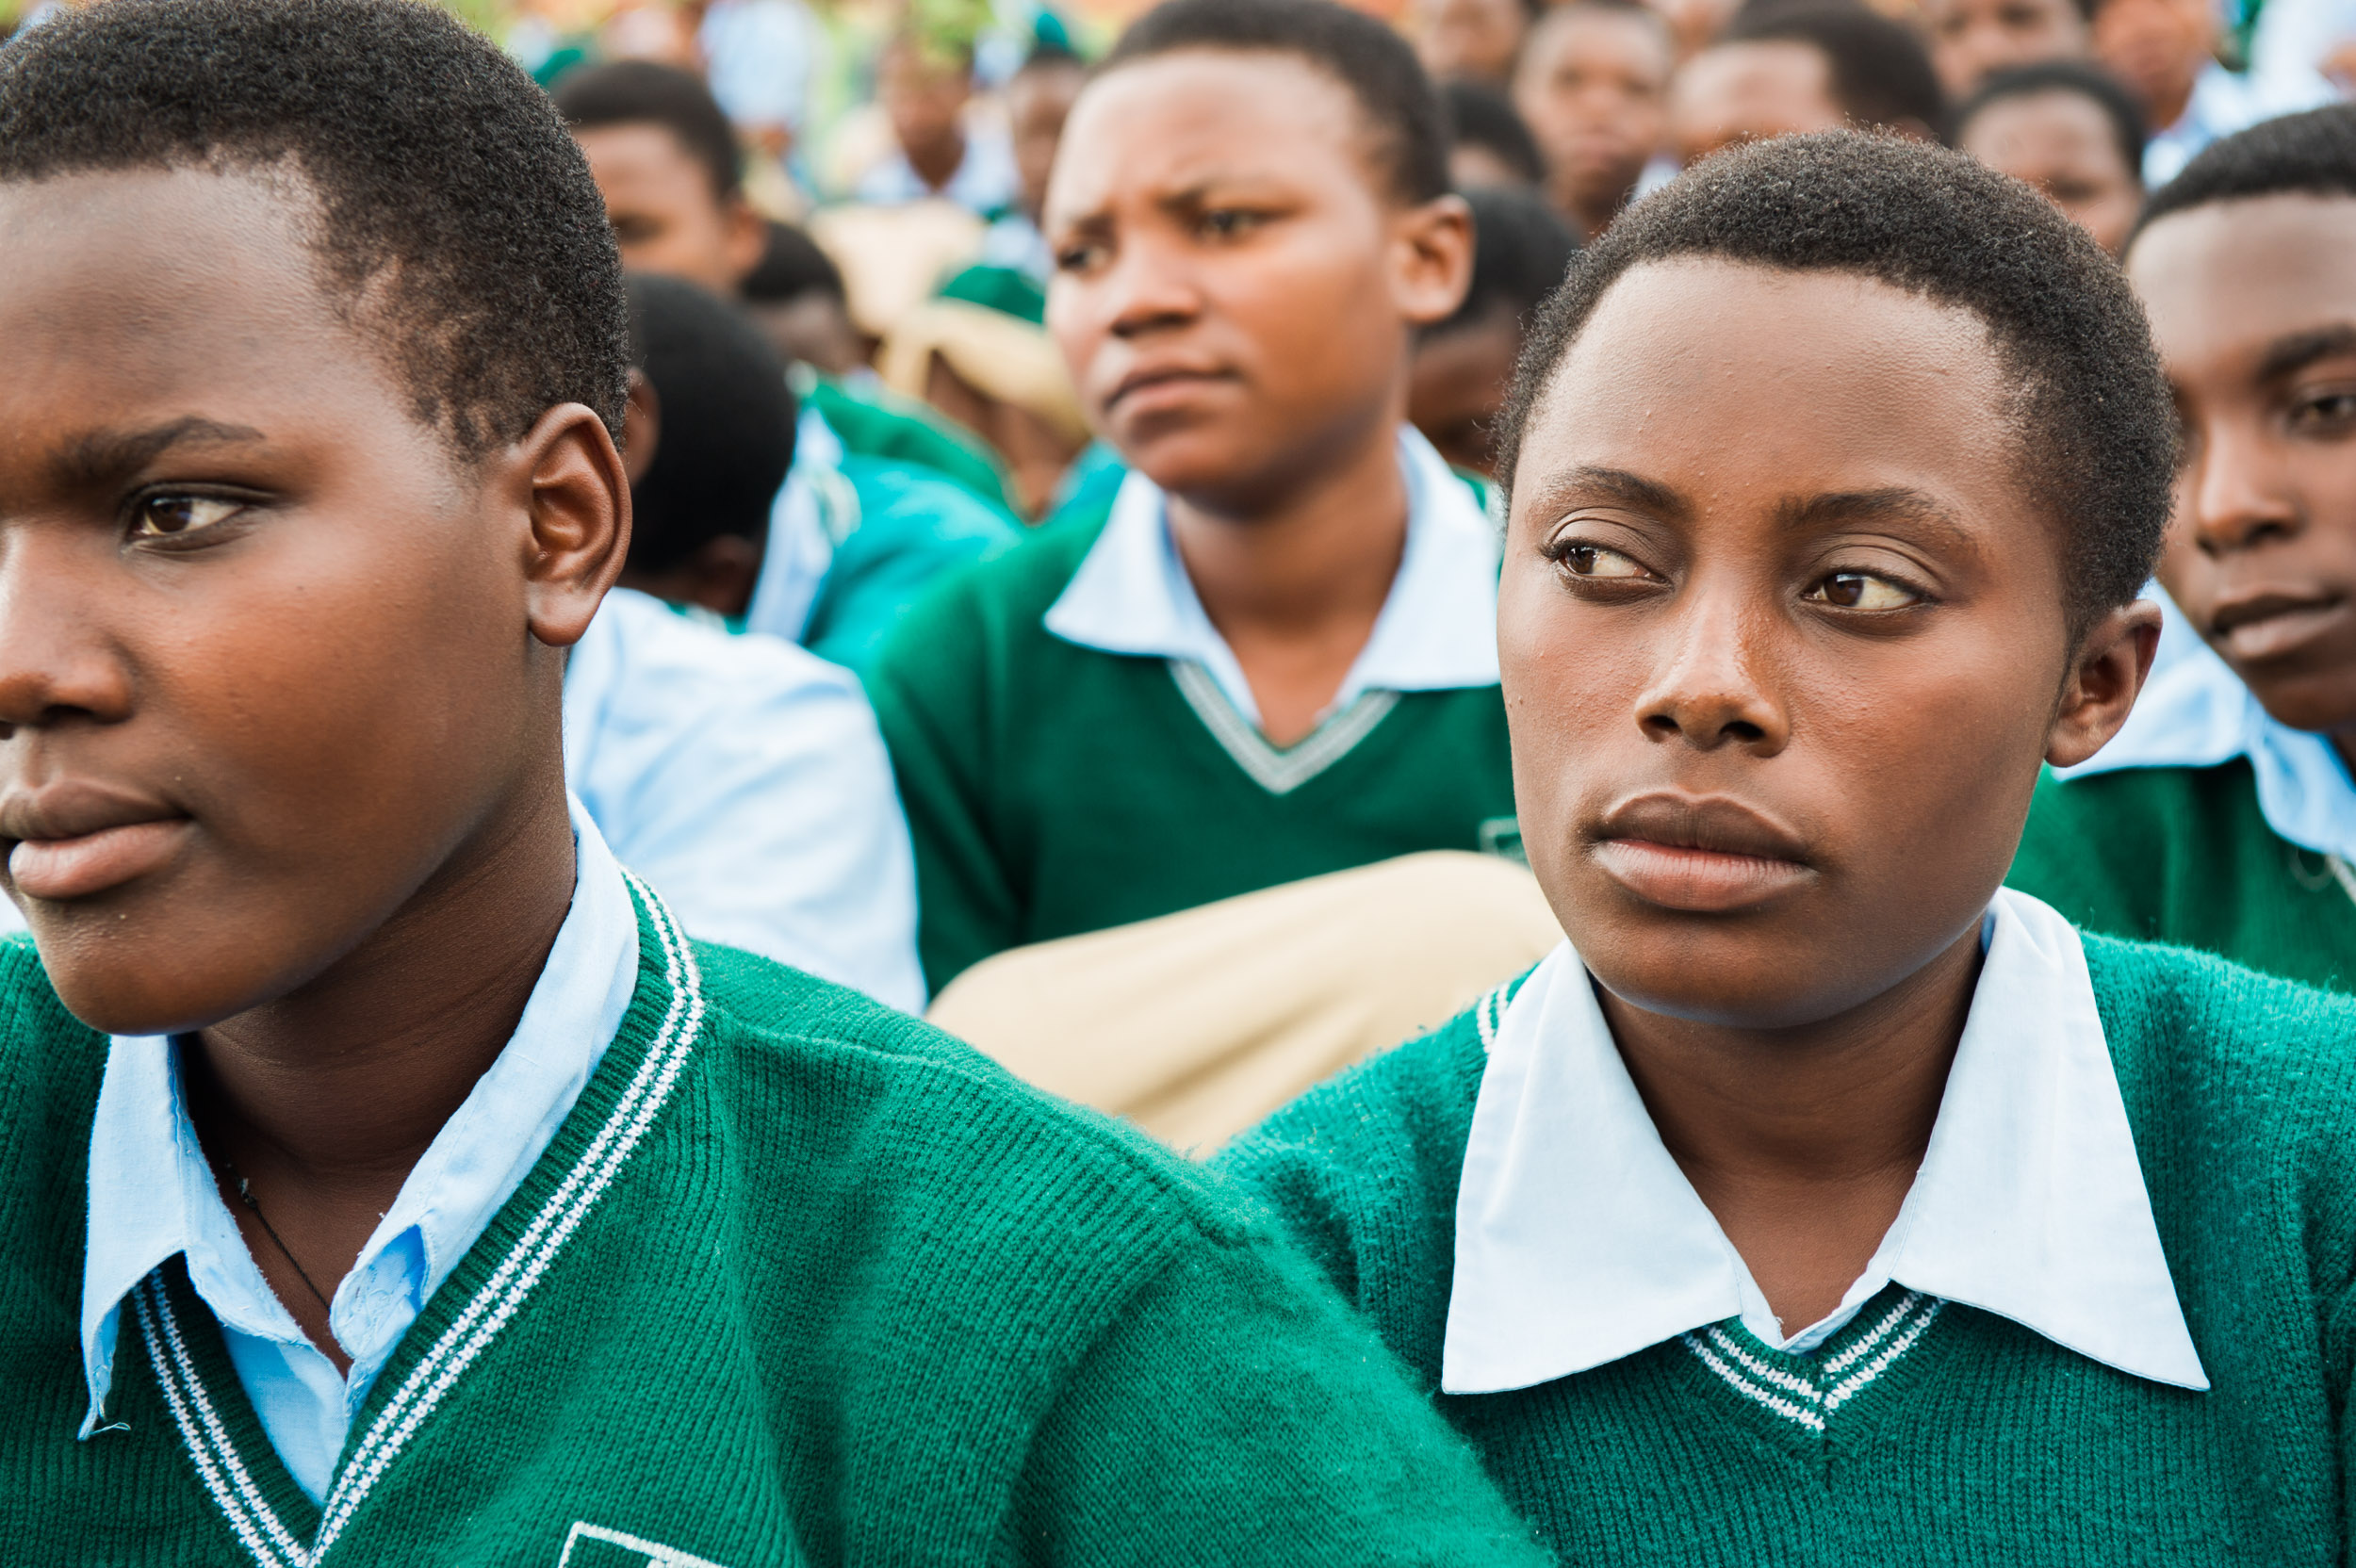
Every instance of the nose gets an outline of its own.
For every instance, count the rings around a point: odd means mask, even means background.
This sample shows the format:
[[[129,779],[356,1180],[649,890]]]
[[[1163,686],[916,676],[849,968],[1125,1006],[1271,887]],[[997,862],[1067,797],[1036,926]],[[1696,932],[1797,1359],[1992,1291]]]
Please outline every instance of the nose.
[[[1104,279],[1105,318],[1113,336],[1130,339],[1190,322],[1202,314],[1203,300],[1196,277],[1172,247],[1139,236],[1122,246]]]
[[[39,729],[75,721],[116,722],[129,714],[132,684],[126,663],[91,610],[100,601],[76,588],[76,580],[87,576],[73,559],[74,552],[38,527],[0,525],[0,742],[15,738],[22,729]]]
[[[1765,662],[1761,642],[1768,632],[1771,613],[1751,611],[1732,584],[1710,587],[1693,583],[1686,588],[1684,612],[1663,627],[1667,658],[1637,705],[1637,723],[1649,739],[1659,743],[1679,742],[1703,752],[1735,745],[1762,758],[1777,754],[1789,741],[1789,715],[1762,673]]]
[[[2216,558],[2296,535],[2305,527],[2301,509],[2280,482],[2284,465],[2265,449],[2267,444],[2262,432],[2214,426],[2200,431],[2200,445],[2188,467],[2180,500],[2185,514],[2182,519],[2193,543],[2203,554]]]

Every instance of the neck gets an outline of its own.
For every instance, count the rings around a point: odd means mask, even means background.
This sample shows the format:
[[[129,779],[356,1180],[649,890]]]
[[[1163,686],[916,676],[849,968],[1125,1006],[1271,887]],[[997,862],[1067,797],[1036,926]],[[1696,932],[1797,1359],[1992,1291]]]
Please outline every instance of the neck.
[[[2149,122],[2155,133],[2174,126],[2186,111],[2198,79],[2197,74],[2168,85],[2159,91],[2148,106]]]
[[[935,190],[942,188],[954,178],[965,156],[966,143],[962,132],[954,132],[948,137],[922,147],[905,150],[910,167],[926,186]]]
[[[1377,420],[1313,467],[1314,477],[1242,502],[1174,494],[1169,498],[1169,522],[1183,563],[1209,619],[1234,652],[1262,709],[1263,728],[1281,745],[1308,732],[1368,639],[1404,556],[1409,495],[1397,455],[1398,417]]]
[[[1593,188],[1562,190],[1558,192],[1557,204],[1579,229],[1582,245],[1592,245],[1612,222],[1634,189],[1632,184],[1623,189],[1600,190]]]
[[[393,916],[351,952],[296,991],[200,1032],[187,1059],[191,1108],[206,1148],[284,1207],[376,1217],[388,1208],[416,1162],[512,1037],[569,907],[574,881],[574,848],[558,772],[523,805],[487,824]],[[374,1225],[371,1218],[341,1255],[346,1266]]]
[[[1869,1261],[1894,1218],[1923,1159],[1982,963],[1977,925],[1902,985],[1822,1023],[1781,1029],[1745,1029],[1677,1019],[1634,1007],[1602,991],[1602,1005],[1625,1061],[1666,1148],[1735,1246],[1789,1331],[1829,1313]]]

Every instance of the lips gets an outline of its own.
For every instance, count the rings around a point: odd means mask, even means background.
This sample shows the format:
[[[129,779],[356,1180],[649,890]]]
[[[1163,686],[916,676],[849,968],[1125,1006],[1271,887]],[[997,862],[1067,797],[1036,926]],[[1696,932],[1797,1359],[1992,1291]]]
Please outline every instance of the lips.
[[[0,842],[6,842],[8,875],[19,892],[39,900],[63,902],[93,896],[159,869],[175,856],[191,824],[185,814],[161,801],[115,786],[89,780],[61,780],[36,790],[13,791],[0,799]]]
[[[1722,913],[1754,907],[1786,894],[1815,878],[1804,841],[1794,831],[1750,806],[1725,797],[1660,792],[1627,800],[1608,811],[1593,836],[1590,853],[1604,873],[1644,902],[1685,912]]]
[[[1171,400],[1208,384],[1233,379],[1229,373],[1215,367],[1190,363],[1164,363],[1136,368],[1121,378],[1104,403],[1107,413],[1119,407]]]
[[[2347,600],[2337,594],[2266,588],[2249,590],[2219,599],[2211,612],[2208,634],[2212,643],[2237,663],[2260,663],[2292,654],[2339,623],[2347,615]]]

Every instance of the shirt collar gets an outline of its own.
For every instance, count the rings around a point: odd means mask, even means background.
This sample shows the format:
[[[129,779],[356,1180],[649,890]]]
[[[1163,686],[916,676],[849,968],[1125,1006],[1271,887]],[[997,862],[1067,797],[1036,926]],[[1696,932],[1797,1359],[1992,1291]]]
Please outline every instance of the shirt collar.
[[[356,1260],[350,1280],[363,1279],[389,1252],[409,1266],[407,1324],[471,1246],[543,1151],[616,1033],[635,986],[638,961],[637,914],[622,874],[583,808],[567,797],[577,849],[575,896],[510,1042],[433,1141]],[[300,1339],[300,1331],[266,1284],[220,1194],[183,1101],[172,1038],[114,1037],[92,1123],[89,1166],[89,1226],[81,1309],[81,1346],[90,1401],[81,1436],[98,1430],[111,1380],[123,1298],[160,1264],[184,1252],[197,1292],[229,1326],[258,1335]],[[339,1286],[330,1314],[341,1338],[348,1292]],[[390,1351],[391,1342],[352,1352],[355,1368]]]
[[[2250,762],[2262,815],[2276,835],[2312,852],[2356,861],[2356,786],[2346,762],[2325,736],[2292,728],[2270,716],[2246,684],[2207,645],[2194,642],[2152,676],[2122,729],[2092,760],[2059,773],[2064,780],[2136,767],[2213,767],[2240,757]]]
[[[1922,1166],[1895,1222],[1826,1333],[1890,1282],[2006,1316],[2055,1343],[2137,1377],[2200,1390],[2208,1385],[2176,1300],[2076,931],[2045,904],[2005,889],[1990,906],[1986,959]],[[1783,1338],[1739,1256],[1660,1139],[1614,1044],[1583,966],[1566,942],[1543,962],[1500,1013],[1481,1086],[1458,1195],[1455,1268],[1444,1346],[1442,1388],[1455,1394],[1521,1389],[1610,1363],[1692,1330],[1740,1315],[1765,1341],[1801,1347],[1817,1333]]]
[[[1499,537],[1468,486],[1455,476],[1420,433],[1403,425],[1398,444],[1409,498],[1407,535],[1400,566],[1366,645],[1350,671],[1328,711],[1340,711],[1367,690],[1426,691],[1495,685],[1499,678],[1495,629]],[[1257,723],[1256,706],[1237,662],[1203,611],[1168,530],[1165,493],[1141,473],[1132,470],[1121,482],[1105,527],[1043,620],[1047,630],[1070,643],[1117,654],[1191,661],[1207,668],[1236,710]]]

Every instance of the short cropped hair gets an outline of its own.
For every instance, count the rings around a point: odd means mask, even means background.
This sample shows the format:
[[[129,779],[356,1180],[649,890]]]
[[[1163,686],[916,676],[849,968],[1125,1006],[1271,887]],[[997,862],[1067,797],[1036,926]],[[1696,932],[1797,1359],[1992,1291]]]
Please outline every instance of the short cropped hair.
[[[843,302],[847,299],[844,282],[838,267],[802,229],[773,220],[768,223],[763,252],[759,263],[739,284],[739,293],[747,302],[765,304],[782,304],[814,292]]]
[[[630,124],[651,124],[668,131],[687,155],[703,169],[715,197],[724,202],[742,190],[740,152],[729,120],[702,79],[684,70],[646,60],[626,60],[601,65],[577,67],[559,77],[552,91],[557,107],[568,125],[579,130]]]
[[[1927,49],[1912,28],[1857,5],[1810,0],[1754,2],[1718,36],[1721,43],[1780,41],[1798,42],[1813,48],[1826,60],[1831,96],[1856,126],[1903,128],[1912,123],[1943,139],[1946,133],[1946,99]]]
[[[1835,271],[1874,280],[1978,318],[2014,393],[2009,411],[2019,442],[2021,484],[2047,514],[2062,543],[2066,613],[2073,637],[2107,610],[2131,601],[2148,578],[2169,515],[2176,448],[2172,404],[2144,317],[2120,270],[2084,232],[2029,188],[1958,154],[1894,137],[1833,132],[1773,139],[1720,153],[1627,211],[1576,263],[1527,341],[1501,424],[1500,475],[1510,488],[1530,411],[1612,286],[1636,267],[1680,258],[1710,258],[1797,272]]]
[[[2092,102],[2104,114],[2115,145],[2129,174],[2139,181],[2147,131],[2141,108],[2123,85],[2107,72],[2080,60],[2055,59],[1999,71],[1988,76],[1954,116],[1954,134],[1959,142],[1969,123],[1988,107],[2004,102],[2053,93],[2071,93]]]
[[[2189,161],[2180,173],[2151,195],[2129,238],[2129,246],[2156,221],[2172,214],[2221,202],[2293,193],[2356,198],[2356,106],[2343,104],[2266,121],[2213,143]]]
[[[1377,143],[1378,157],[1394,199],[1405,205],[1417,205],[1448,193],[1448,143],[1437,94],[1409,44],[1381,21],[1330,0],[1165,0],[1127,28],[1098,70],[1100,75],[1143,60],[1177,52],[1203,50],[1288,54],[1327,74],[1350,90]]]
[[[1509,98],[1488,86],[1456,79],[1438,86],[1444,119],[1451,146],[1476,146],[1488,152],[1524,181],[1533,186],[1543,183],[1546,174],[1544,156],[1530,130]]]
[[[1427,338],[1484,323],[1502,313],[1526,329],[1547,296],[1562,284],[1579,247],[1576,233],[1552,206],[1530,190],[1493,187],[1464,192],[1472,212],[1475,245],[1473,273],[1464,298],[1451,316],[1425,329]]]
[[[632,358],[654,390],[660,416],[653,461],[632,487],[633,522],[628,563],[634,571],[662,572],[684,562],[712,539],[725,535],[765,539],[771,506],[792,463],[797,413],[781,359],[740,311],[695,285],[664,276],[634,273],[628,278]]]
[[[378,342],[422,423],[443,429],[459,455],[472,460],[521,436],[549,406],[583,402],[618,435],[627,386],[626,315],[618,255],[588,168],[541,90],[495,46],[437,8],[415,0],[107,0],[33,27],[0,50],[0,180],[31,181],[87,172],[145,169],[292,172],[319,207],[309,241],[332,295],[367,307],[354,318]]]

